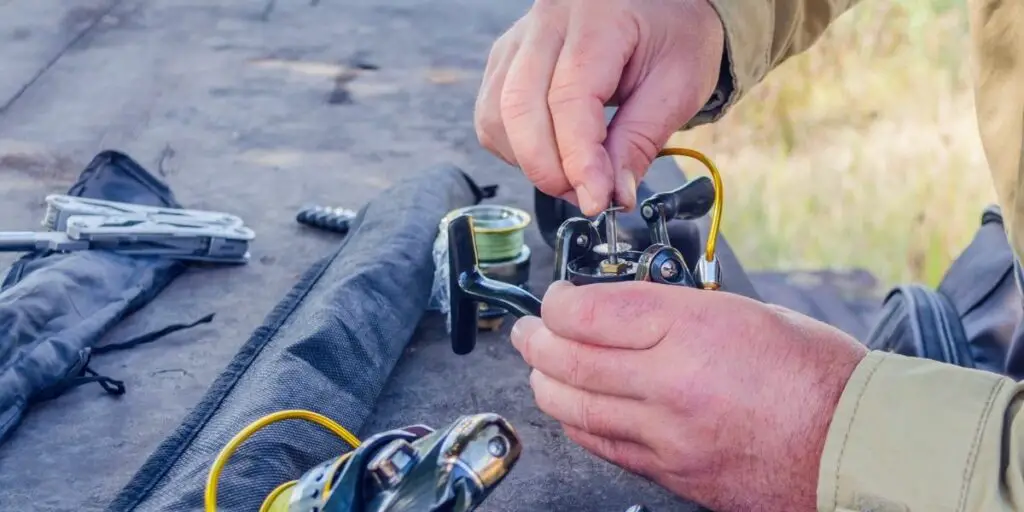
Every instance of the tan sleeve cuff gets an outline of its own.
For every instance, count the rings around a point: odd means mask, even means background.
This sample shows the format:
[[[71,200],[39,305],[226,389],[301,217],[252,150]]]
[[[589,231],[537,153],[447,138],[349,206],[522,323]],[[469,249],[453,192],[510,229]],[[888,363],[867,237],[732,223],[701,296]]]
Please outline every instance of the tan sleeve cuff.
[[[1012,387],[1013,382],[999,375],[881,352],[871,352],[856,368],[841,397],[827,436],[819,474],[818,511],[931,511],[964,509],[980,450],[999,450],[1004,404],[999,404],[1000,391]]]
[[[718,85],[709,100],[702,109],[683,129],[688,129],[718,120],[752,87],[761,81],[770,70],[770,54],[773,43],[773,12],[772,2],[764,0],[708,0],[718,14],[723,24],[725,39],[725,47]]]

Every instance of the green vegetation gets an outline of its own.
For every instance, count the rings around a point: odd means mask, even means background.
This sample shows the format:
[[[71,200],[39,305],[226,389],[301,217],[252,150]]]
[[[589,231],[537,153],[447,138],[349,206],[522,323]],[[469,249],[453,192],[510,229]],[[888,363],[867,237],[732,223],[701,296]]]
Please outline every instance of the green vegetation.
[[[968,57],[966,13],[961,0],[902,0],[894,2],[866,2],[841,17],[812,49],[785,62],[717,124],[678,134],[672,142],[705,151],[723,171],[727,198],[723,231],[749,268],[865,268],[875,273],[885,285],[912,280],[936,285],[951,260],[963,249],[979,224],[981,209],[995,199],[976,129]],[[696,171],[700,164],[680,159],[687,169]]]

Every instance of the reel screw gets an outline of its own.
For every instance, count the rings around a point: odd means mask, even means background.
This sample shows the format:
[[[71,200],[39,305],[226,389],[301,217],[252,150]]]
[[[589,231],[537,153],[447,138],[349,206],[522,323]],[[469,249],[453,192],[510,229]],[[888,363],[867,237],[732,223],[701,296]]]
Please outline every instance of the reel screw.
[[[678,275],[679,271],[677,264],[673,261],[669,260],[662,263],[659,269],[661,277],[667,280],[670,280],[674,278]]]
[[[500,436],[495,436],[489,440],[487,447],[488,451],[492,456],[500,458],[505,456],[508,451],[508,443],[506,439]]]
[[[581,247],[585,247],[589,241],[587,236],[585,235],[579,235],[576,240],[577,245]]]
[[[368,468],[371,474],[382,488],[392,488],[398,485],[403,479],[420,460],[415,450],[408,442],[398,441],[384,447],[380,453],[374,456],[368,464]]]

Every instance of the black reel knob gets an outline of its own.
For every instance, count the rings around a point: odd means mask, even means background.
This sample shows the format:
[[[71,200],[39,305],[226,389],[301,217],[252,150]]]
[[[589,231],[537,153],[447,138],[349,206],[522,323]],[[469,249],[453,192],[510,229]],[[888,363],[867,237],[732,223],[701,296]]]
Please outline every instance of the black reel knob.
[[[694,220],[708,214],[714,205],[715,199],[715,189],[712,180],[706,177],[699,177],[674,190],[655,194],[642,202],[639,209],[642,218],[648,226],[652,243],[670,245],[670,239],[668,231],[668,222],[674,220]]]

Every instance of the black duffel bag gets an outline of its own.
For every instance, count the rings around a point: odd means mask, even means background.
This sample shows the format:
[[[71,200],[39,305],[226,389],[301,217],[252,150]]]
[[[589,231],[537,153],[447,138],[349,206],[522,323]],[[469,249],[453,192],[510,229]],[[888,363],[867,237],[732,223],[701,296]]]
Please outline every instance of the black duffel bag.
[[[865,341],[870,348],[1004,374],[1019,380],[1024,371],[1024,345],[1018,341],[1022,336],[1020,325],[1024,309],[1021,302],[1020,271],[1004,230],[1002,215],[997,207],[991,205],[983,212],[981,226],[968,246],[954,261],[935,290],[917,283],[896,287],[886,296],[878,322]]]

